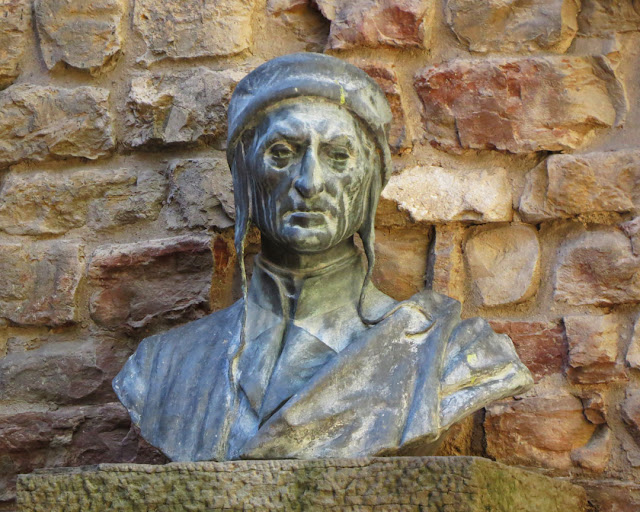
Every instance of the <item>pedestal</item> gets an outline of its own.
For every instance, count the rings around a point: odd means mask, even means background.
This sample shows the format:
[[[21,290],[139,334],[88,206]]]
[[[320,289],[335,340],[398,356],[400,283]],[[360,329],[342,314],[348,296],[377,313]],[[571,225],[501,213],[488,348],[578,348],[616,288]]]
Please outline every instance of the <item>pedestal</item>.
[[[20,511],[67,512],[148,511],[165,512],[230,510],[329,511],[337,510],[368,511],[524,512],[585,512],[586,495],[582,488],[566,482],[480,458],[468,457],[396,457],[392,458],[248,461],[188,463],[174,463],[162,466],[119,464],[106,464],[92,467],[45,470],[18,477],[18,505]]]

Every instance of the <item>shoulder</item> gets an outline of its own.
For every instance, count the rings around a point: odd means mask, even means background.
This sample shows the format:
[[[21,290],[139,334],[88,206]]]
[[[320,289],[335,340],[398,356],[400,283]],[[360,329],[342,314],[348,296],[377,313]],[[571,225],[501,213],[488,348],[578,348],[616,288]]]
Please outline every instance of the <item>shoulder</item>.
[[[220,357],[225,357],[238,338],[242,316],[243,302],[239,301],[228,308],[218,311],[199,319],[142,340],[134,353],[128,360],[113,381],[113,388],[120,400],[130,412],[132,418],[137,425],[140,421],[140,414],[153,380],[163,379],[163,375],[172,373],[173,369],[192,354],[203,351],[218,350]]]

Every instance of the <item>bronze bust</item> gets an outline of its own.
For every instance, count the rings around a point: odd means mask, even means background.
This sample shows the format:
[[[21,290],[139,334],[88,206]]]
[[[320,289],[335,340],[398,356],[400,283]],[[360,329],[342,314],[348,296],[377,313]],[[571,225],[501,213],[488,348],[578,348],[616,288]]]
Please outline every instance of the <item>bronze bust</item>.
[[[428,455],[434,452],[450,425],[495,400],[523,392],[533,384],[531,374],[519,360],[508,336],[495,334],[485,320],[477,318],[461,320],[459,302],[426,289],[403,303],[395,301],[372,286],[374,218],[379,196],[392,170],[387,138],[391,113],[383,92],[363,71],[338,59],[321,54],[294,54],[271,60],[253,71],[237,85],[230,104],[227,156],[233,177],[236,202],[236,246],[241,262],[248,225],[253,222],[262,233],[262,249],[248,287],[242,263],[244,298],[222,311],[144,340],[114,381],[114,389],[144,437],[174,461],[285,458],[350,457],[399,454]],[[364,258],[353,243],[356,232],[363,242]]]

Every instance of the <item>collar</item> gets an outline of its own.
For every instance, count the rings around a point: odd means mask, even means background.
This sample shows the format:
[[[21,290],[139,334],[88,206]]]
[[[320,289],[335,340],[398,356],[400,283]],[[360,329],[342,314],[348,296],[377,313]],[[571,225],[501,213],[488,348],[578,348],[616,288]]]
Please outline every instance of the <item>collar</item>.
[[[360,253],[355,253],[322,268],[307,272],[293,271],[277,266],[259,254],[256,258],[248,295],[249,338],[252,339],[285,320],[307,331],[338,352],[343,348],[342,344],[348,341],[346,331],[337,336],[335,331],[359,329],[364,328],[357,313],[357,305],[365,273]]]

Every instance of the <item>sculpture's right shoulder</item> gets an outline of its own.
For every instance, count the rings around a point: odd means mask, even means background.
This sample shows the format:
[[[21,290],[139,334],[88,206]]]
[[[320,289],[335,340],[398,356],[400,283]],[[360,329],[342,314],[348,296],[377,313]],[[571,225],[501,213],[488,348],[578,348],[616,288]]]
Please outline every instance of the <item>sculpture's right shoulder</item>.
[[[153,387],[166,376],[180,371],[179,366],[199,352],[204,351],[209,352],[216,351],[221,359],[226,358],[231,348],[238,340],[241,327],[243,304],[241,300],[227,308],[159,334],[151,336],[142,340],[134,353],[128,360],[113,381],[113,388],[121,402],[128,409],[134,423],[139,424],[141,413],[149,391]]]

